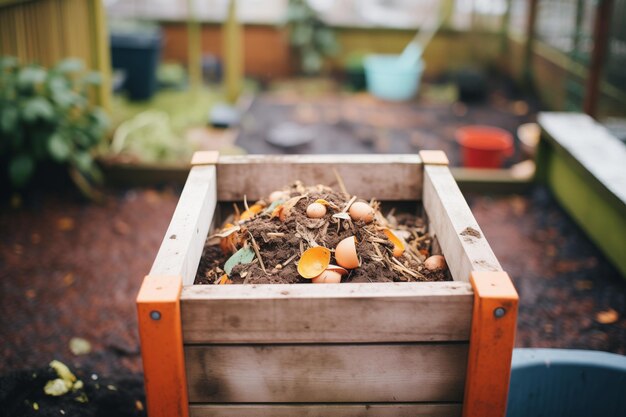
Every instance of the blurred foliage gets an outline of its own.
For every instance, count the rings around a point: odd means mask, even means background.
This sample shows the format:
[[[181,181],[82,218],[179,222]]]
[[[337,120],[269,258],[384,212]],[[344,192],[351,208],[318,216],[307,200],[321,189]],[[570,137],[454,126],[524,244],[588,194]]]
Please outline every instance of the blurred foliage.
[[[325,58],[336,55],[339,50],[339,46],[333,30],[322,21],[314,10],[309,5],[306,0],[289,0],[285,24],[289,31],[289,40],[291,45],[299,54],[301,70],[306,74],[318,74],[321,70],[323,66]]]
[[[144,162],[187,162],[193,150],[191,146],[185,138],[187,130],[191,127],[204,126],[208,125],[208,117],[211,107],[221,99],[221,93],[214,89],[203,89],[196,90],[171,90],[159,91],[149,102],[132,102],[120,96],[115,96],[112,107],[112,116],[114,125],[116,129],[110,148],[104,151],[109,157],[118,156],[123,156],[125,160]]]
[[[89,98],[90,88],[102,82],[98,73],[84,71],[83,63],[76,59],[65,59],[49,70],[37,65],[23,65],[14,57],[0,57],[0,159],[12,184],[17,188],[25,186],[33,177],[39,165],[51,162],[67,165],[70,171],[70,176],[83,192],[89,192],[85,188],[92,181],[100,182],[101,176],[94,162],[92,152],[106,134],[109,124],[108,118],[102,109],[91,104]]]

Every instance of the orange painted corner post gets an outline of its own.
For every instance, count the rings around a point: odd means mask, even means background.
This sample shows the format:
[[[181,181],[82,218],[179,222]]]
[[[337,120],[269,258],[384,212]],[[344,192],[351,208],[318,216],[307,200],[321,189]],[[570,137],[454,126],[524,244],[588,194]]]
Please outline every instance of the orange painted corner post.
[[[182,288],[182,276],[148,276],[144,278],[137,300],[137,307],[141,350],[143,363],[147,410],[149,417],[188,417],[188,393],[184,359],[180,307],[180,296]]]
[[[512,353],[514,345],[518,303],[518,295],[507,273],[502,271],[472,271],[470,279],[474,292],[474,302],[469,351],[463,411],[463,417],[504,417],[506,412]]]

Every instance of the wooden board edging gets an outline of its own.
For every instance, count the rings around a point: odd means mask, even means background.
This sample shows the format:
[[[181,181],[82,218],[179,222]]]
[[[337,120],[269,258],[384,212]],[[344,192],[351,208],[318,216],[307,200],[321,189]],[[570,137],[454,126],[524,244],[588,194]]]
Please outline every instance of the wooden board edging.
[[[192,167],[169,226],[149,275],[182,276],[184,286],[193,284],[204,246],[213,217],[217,201],[216,194],[216,168],[212,165],[201,165]]]
[[[471,271],[502,271],[501,267],[454,179],[448,167],[439,165],[425,165],[424,170],[424,185],[423,204],[429,219],[429,232],[436,237],[445,255],[447,264],[454,279],[458,281],[469,281]]]
[[[190,404],[190,417],[417,417],[460,417],[462,407],[460,403],[386,403],[342,404],[269,404]]]
[[[211,343],[306,343],[456,341],[465,341],[469,340],[473,295],[469,282],[421,282],[417,283],[362,283],[313,285],[303,284],[285,284],[214,286],[187,286],[182,289],[181,302],[184,340],[186,344]],[[337,311],[343,311],[341,319],[336,318]]]

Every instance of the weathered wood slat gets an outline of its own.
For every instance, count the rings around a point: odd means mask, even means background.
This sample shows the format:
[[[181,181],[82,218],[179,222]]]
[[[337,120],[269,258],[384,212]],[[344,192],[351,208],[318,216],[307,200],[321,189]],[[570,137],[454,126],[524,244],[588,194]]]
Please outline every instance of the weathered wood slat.
[[[461,416],[462,407],[460,403],[443,404],[413,403],[379,404],[308,404],[304,405],[284,404],[246,404],[242,405],[230,404],[191,404],[190,409],[190,417],[370,417],[457,417]]]
[[[292,343],[315,342],[387,342],[416,341],[464,341],[469,339],[473,294],[470,284],[461,282],[435,282],[431,283],[389,283],[369,284],[365,283],[316,285],[304,284],[291,285],[223,286],[190,286],[183,288],[181,298],[184,343]]]
[[[468,345],[459,343],[443,344],[399,344],[321,344],[299,345],[201,345],[185,347],[186,364],[190,402],[206,403],[215,402],[291,403],[298,402],[462,402],[466,369]]]
[[[193,284],[208,232],[215,211],[216,201],[216,171],[215,166],[197,166],[192,168],[165,236],[149,275],[166,276],[182,276],[184,286]]]
[[[500,271],[501,267],[456,183],[448,167],[444,166],[424,166],[424,187],[423,204],[429,219],[429,232],[436,236],[444,254],[453,278],[457,281],[469,281],[470,271]]]
[[[298,179],[306,185],[323,184],[339,190],[338,184],[333,168],[337,170],[344,182],[348,192],[365,199],[375,198],[379,200],[421,200],[422,188],[422,169],[421,160],[418,155],[248,155],[244,156],[220,156],[217,167],[218,183],[218,200],[223,201],[241,201],[244,193],[249,201],[262,198]]]

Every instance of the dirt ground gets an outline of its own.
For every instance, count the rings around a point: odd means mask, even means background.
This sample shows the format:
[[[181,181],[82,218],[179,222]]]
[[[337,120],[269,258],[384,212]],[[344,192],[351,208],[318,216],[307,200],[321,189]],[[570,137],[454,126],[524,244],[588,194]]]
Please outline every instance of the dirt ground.
[[[21,208],[13,208],[5,202],[0,209],[0,325],[0,415],[39,415],[44,404],[55,415],[64,406],[61,400],[42,395],[46,365],[54,358],[63,361],[87,381],[93,400],[81,415],[97,415],[99,404],[116,404],[129,415],[142,415],[143,400],[141,368],[134,302],[142,277],[149,269],[176,204],[178,189],[109,191],[104,205],[87,204],[75,195],[40,195],[24,202]],[[485,196],[469,195],[470,204],[503,267],[513,278],[521,298],[516,346],[596,349],[626,354],[626,283],[543,188],[537,188],[528,195]],[[67,345],[72,337],[81,337],[91,342],[93,349],[86,355],[74,356]],[[17,414],[6,411],[18,401],[21,408]],[[38,398],[39,412],[33,411],[31,403]],[[120,388],[116,391],[105,389],[109,384]],[[15,392],[20,392],[23,398],[16,399]],[[30,376],[38,371],[39,379]]]

